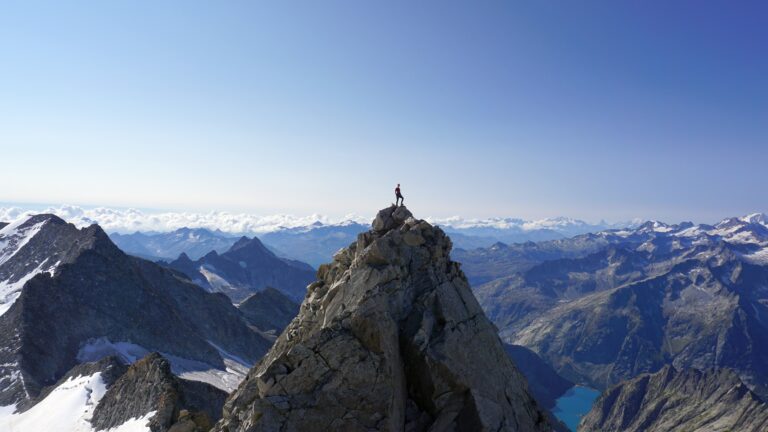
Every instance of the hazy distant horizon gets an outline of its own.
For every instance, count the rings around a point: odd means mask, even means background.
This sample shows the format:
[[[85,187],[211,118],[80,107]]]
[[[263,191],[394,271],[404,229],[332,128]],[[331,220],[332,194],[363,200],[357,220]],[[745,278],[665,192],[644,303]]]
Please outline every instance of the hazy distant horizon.
[[[243,234],[248,233],[253,234],[269,232],[281,227],[290,228],[308,226],[316,222],[327,224],[336,224],[349,221],[364,224],[370,223],[375,215],[375,211],[368,214],[349,213],[340,216],[320,213],[300,214],[281,212],[267,213],[241,212],[221,210],[193,211],[124,207],[41,204],[8,203],[0,202],[0,222],[10,222],[26,214],[39,213],[52,213],[77,224],[86,225],[83,221],[90,220],[99,224],[109,232],[131,233],[136,231],[145,232],[166,232],[185,227],[190,228],[205,228],[211,230],[219,229],[225,232]],[[622,227],[650,220],[656,220],[671,224],[686,222],[713,224],[729,217],[740,217],[755,213],[767,213],[763,211],[754,211],[741,214],[731,214],[708,220],[689,218],[677,220],[667,220],[653,217],[612,220],[605,218],[591,220],[563,214],[556,214],[540,218],[527,218],[514,215],[491,215],[484,217],[465,217],[461,215],[442,216],[425,214],[414,214],[420,218],[427,219],[435,223],[457,226],[462,224],[483,223],[506,219],[517,219],[525,221],[537,227],[542,222],[563,218],[584,222],[590,225],[601,226]]]

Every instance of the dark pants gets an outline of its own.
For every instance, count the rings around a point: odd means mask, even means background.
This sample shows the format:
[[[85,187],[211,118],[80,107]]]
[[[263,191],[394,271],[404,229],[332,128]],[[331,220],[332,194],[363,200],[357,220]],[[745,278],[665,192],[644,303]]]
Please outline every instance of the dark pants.
[[[396,205],[398,205],[398,199],[400,202],[399,204],[402,205],[404,201],[402,194],[396,194]]]

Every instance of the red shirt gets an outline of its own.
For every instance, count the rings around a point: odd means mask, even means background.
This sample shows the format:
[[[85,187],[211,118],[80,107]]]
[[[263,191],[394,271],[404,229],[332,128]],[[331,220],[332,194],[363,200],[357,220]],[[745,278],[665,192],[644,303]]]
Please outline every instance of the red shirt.
[[[400,195],[401,191],[400,193],[400,189],[398,186],[395,190],[396,194],[399,195]]]

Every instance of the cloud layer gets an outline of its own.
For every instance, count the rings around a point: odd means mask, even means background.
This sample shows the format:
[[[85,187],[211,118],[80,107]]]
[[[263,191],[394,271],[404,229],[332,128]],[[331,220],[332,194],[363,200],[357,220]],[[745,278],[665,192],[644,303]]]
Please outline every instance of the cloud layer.
[[[45,213],[54,214],[80,227],[98,223],[105,231],[126,233],[138,231],[147,232],[152,231],[161,232],[172,231],[183,227],[196,228],[204,228],[239,234],[249,233],[253,234],[276,231],[287,228],[305,227],[316,223],[329,224],[339,224],[353,222],[369,223],[370,219],[352,215],[339,219],[333,219],[317,214],[306,216],[282,215],[273,215],[265,216],[243,213],[214,212],[206,213],[176,212],[164,212],[150,213],[135,209],[114,209],[101,207],[89,209],[76,206],[65,205],[57,207],[50,207],[43,210],[33,210],[16,207],[0,207],[0,221],[8,222],[34,214]]]
[[[216,230],[234,234],[259,234],[293,228],[302,228],[318,224],[335,225],[354,223],[369,224],[372,218],[356,215],[350,215],[336,219],[317,214],[307,216],[285,215],[259,215],[244,213],[214,212],[204,213],[182,212],[147,212],[136,209],[92,208],[84,208],[77,206],[63,205],[34,210],[20,207],[0,207],[0,221],[8,222],[34,214],[45,213],[52,213],[80,227],[97,223],[108,232],[132,233],[137,231],[146,232],[163,232],[172,231],[183,227]],[[576,229],[582,231],[629,225],[625,224],[610,225],[603,222],[593,225],[580,220],[560,217],[529,221],[513,218],[466,219],[456,216],[448,218],[427,218],[430,222],[459,229],[484,228],[519,231],[523,232],[544,229],[565,232]]]

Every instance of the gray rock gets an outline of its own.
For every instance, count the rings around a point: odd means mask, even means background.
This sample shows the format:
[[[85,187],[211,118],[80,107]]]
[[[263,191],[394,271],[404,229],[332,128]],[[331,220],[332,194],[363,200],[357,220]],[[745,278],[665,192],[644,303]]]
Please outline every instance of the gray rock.
[[[525,347],[516,345],[505,344],[505,349],[521,372],[525,377],[529,385],[530,391],[540,406],[550,409],[554,407],[557,399],[568,391],[574,384],[556,373],[554,369],[546,363],[534,352]]]
[[[745,386],[734,372],[726,369],[701,371],[690,369],[678,371],[669,365],[655,374],[645,374],[609,389],[600,396],[590,411],[582,420],[578,428],[579,432],[662,432],[675,431],[698,432],[716,432],[720,431],[759,432],[768,430],[768,406]]]
[[[157,353],[152,353],[130,366],[126,372],[110,386],[94,411],[92,424],[97,431],[104,430],[118,426],[133,418],[142,417],[154,410],[156,414],[149,420],[149,426],[152,432],[165,432],[170,430],[195,432],[206,430],[217,420],[226,396],[224,392],[204,383],[187,381],[176,378],[171,372],[169,362]]]
[[[379,211],[372,224],[373,231],[379,233],[384,233],[394,228],[402,225],[407,219],[412,217],[412,215],[405,206],[396,206],[394,205],[390,207]]]
[[[278,336],[283,330],[299,312],[299,305],[276,289],[269,287],[253,295],[238,305],[238,308],[249,323],[262,331],[270,332]]]
[[[424,222],[415,220],[406,208],[393,206],[378,213],[371,232],[365,233],[333,262],[320,267],[317,282],[311,284],[299,314],[284,331],[271,350],[227,401],[222,419],[213,430],[220,431],[290,431],[321,430],[368,431],[460,431],[469,430],[543,431],[552,429],[528,391],[526,381],[505,352],[495,328],[484,315],[457,263],[450,261],[451,242],[443,231]],[[415,228],[423,243],[406,242],[404,235]]]

